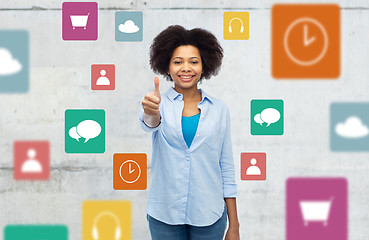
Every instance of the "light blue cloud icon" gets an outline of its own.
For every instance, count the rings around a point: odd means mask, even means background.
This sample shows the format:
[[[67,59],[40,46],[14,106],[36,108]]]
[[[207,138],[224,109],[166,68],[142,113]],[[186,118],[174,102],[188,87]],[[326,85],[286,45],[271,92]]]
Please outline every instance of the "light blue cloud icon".
[[[10,51],[4,48],[0,48],[0,75],[9,75],[19,73],[17,72],[21,71],[22,67],[21,63],[16,59],[14,59]]]
[[[139,31],[141,29],[133,22],[135,21],[130,20],[126,20],[124,24],[120,24],[119,27],[119,31],[125,33],[135,33]]]
[[[335,129],[336,133],[342,137],[351,138],[360,138],[365,137],[369,135],[369,131],[368,127],[364,124],[362,122],[360,118],[356,116],[351,116],[343,123],[338,123],[335,127]]]
[[[124,11],[119,11],[115,13],[115,40],[119,42],[135,42],[142,41],[143,39],[143,33],[144,29],[143,22],[143,14],[142,12]]]
[[[330,107],[330,149],[333,151],[355,151],[360,152],[362,151],[369,152],[369,102],[333,102]]]

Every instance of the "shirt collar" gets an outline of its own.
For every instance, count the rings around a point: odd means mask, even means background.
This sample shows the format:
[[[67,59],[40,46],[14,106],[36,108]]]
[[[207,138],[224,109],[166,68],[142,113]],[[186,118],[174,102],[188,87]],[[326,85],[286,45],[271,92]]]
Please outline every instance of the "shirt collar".
[[[179,93],[175,91],[176,90],[172,87],[170,87],[167,92],[166,94],[170,101],[172,101],[179,97],[179,99],[182,99],[182,94]],[[207,94],[201,89],[198,90],[200,91],[202,98],[202,102],[206,99],[211,103],[213,103],[213,98]]]

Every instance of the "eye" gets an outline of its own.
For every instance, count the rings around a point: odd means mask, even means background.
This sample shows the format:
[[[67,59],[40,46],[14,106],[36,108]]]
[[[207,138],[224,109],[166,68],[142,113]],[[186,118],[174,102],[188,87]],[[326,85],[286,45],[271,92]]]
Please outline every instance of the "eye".
[[[174,61],[174,64],[181,64],[181,61]]]
[[[193,61],[190,63],[194,64],[198,64],[200,62],[196,61]]]

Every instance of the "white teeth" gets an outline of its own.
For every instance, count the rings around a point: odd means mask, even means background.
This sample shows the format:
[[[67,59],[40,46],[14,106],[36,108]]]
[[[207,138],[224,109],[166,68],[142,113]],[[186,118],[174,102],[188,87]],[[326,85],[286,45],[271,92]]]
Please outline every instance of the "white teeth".
[[[181,78],[188,79],[192,78],[192,76],[180,76]]]

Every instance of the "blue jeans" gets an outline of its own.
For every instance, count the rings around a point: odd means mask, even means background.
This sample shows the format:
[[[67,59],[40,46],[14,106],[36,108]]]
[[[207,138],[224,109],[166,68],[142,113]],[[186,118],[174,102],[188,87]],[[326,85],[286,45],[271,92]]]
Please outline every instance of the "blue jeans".
[[[227,224],[227,215],[225,210],[221,218],[213,224],[209,226],[202,227],[198,227],[186,224],[184,225],[170,225],[155,219],[148,215],[147,215],[151,237],[152,240],[221,240],[223,239]]]

